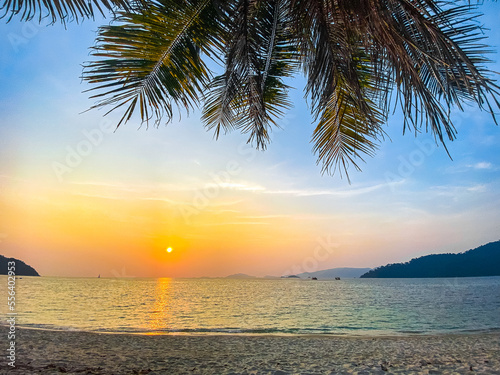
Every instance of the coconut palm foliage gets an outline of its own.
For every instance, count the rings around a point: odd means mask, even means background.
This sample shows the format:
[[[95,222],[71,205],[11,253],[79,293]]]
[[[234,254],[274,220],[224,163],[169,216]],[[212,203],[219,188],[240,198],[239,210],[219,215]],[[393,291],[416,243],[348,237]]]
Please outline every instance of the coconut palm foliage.
[[[6,17],[8,21],[15,17],[23,21],[30,21],[37,17],[39,22],[47,17],[53,23],[59,20],[64,23],[69,20],[74,20],[79,21],[80,19],[93,18],[96,12],[105,15],[105,11],[112,11],[118,8],[125,10],[131,10],[131,3],[127,0],[27,0],[0,0],[0,18]]]
[[[248,140],[259,148],[265,148],[270,139],[270,132],[291,105],[288,95],[290,76],[301,72],[306,76],[305,97],[310,105],[316,126],[312,136],[314,151],[325,172],[346,171],[352,165],[357,168],[364,155],[372,155],[384,135],[383,126],[394,107],[399,105],[404,115],[403,129],[418,132],[422,128],[433,133],[437,141],[454,140],[455,132],[450,116],[450,110],[471,102],[493,114],[498,107],[498,88],[486,67],[488,48],[482,44],[483,35],[475,8],[470,3],[419,0],[153,0],[140,10],[119,12],[114,23],[100,28],[93,54],[95,60],[86,64],[82,78],[94,85],[96,105],[124,111],[119,125],[131,119],[135,112],[145,122],[169,121],[181,109],[191,110],[201,105],[204,124],[218,136],[234,129],[248,134]]]

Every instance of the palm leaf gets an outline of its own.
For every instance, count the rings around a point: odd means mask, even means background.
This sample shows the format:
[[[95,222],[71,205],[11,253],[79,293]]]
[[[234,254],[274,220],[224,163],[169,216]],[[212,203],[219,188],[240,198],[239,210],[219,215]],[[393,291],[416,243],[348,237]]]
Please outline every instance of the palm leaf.
[[[318,163],[322,163],[322,172],[333,173],[338,170],[347,172],[350,164],[359,169],[358,162],[363,160],[363,154],[373,155],[377,147],[377,140],[385,135],[381,127],[385,117],[383,110],[379,109],[379,103],[386,102],[388,90],[379,89],[389,87],[387,74],[382,70],[375,72],[371,60],[363,43],[361,32],[349,26],[351,22],[350,14],[335,8],[335,4],[318,1],[292,1],[296,18],[296,29],[301,41],[302,63],[307,77],[306,94],[311,100],[312,111],[318,123],[313,134],[314,152],[318,154]]]
[[[283,82],[283,78],[291,75],[297,58],[295,49],[289,34],[287,0],[259,1],[242,0],[237,2],[232,12],[233,16],[227,30],[225,43],[226,47],[225,68],[224,74],[215,78],[211,85],[211,90],[207,96],[203,114],[203,118],[208,129],[215,129],[215,134],[218,138],[222,128],[226,132],[236,128],[249,135],[249,142],[255,142],[258,148],[265,148],[269,141],[270,125],[277,125],[276,119],[283,115],[283,111],[291,105],[287,94],[288,86]]]
[[[381,120],[385,119],[393,105],[400,104],[404,117],[403,129],[410,127],[417,131],[424,125],[444,144],[445,138],[454,139],[455,131],[449,114],[452,107],[462,108],[464,102],[474,102],[494,115],[490,99],[498,106],[498,86],[490,79],[484,65],[488,61],[483,57],[488,51],[480,42],[483,38],[480,27],[475,21],[474,7],[470,5],[458,6],[450,2],[423,0],[401,0],[395,1],[373,0],[345,1],[291,0],[297,34],[300,38],[304,69],[308,77],[306,92],[311,99],[313,111],[320,120],[313,141],[327,172],[334,166],[347,166],[360,152],[368,154],[375,149],[372,140],[383,134],[380,128]],[[361,65],[368,75],[360,75],[356,65]],[[392,91],[396,90],[395,100],[390,100]],[[356,60],[360,53],[368,58]],[[347,140],[347,145],[337,140]],[[328,141],[328,134],[334,139]],[[353,113],[346,118],[345,113]]]
[[[161,0],[149,3],[145,9],[118,13],[118,24],[102,27],[93,54],[99,60],[86,65],[83,77],[101,92],[92,97],[101,100],[93,107],[112,106],[111,111],[121,107],[126,109],[119,125],[139,112],[142,121],[172,119],[175,106],[189,110],[204,100],[203,119],[207,128],[213,130],[216,136],[235,129],[249,135],[249,142],[255,142],[258,148],[265,148],[270,139],[270,132],[290,105],[285,79],[302,68],[307,77],[305,96],[310,103],[316,127],[311,141],[325,172],[346,171],[351,165],[358,169],[364,155],[373,155],[384,133],[382,126],[392,110],[399,106],[404,116],[402,127],[417,132],[424,127],[440,142],[455,138],[455,130],[449,115],[452,107],[462,108],[465,103],[473,103],[495,116],[500,88],[489,76],[485,55],[491,51],[481,43],[484,38],[474,5],[432,0],[365,0],[349,1],[327,0],[180,0]],[[204,62],[205,56],[223,61],[223,72],[210,81],[211,73]]]
[[[488,78],[487,71],[482,65],[489,61],[483,56],[489,52],[485,46],[478,43],[484,38],[481,28],[473,19],[478,16],[472,10],[472,6],[454,6],[443,9],[439,8],[436,13],[429,9],[426,2],[400,1],[396,3],[390,2],[385,12],[373,13],[368,33],[373,37],[373,48],[384,52],[384,56],[390,67],[391,80],[395,82],[399,94],[403,101],[402,106],[405,119],[404,128],[410,126],[416,129],[424,125],[432,131],[440,141],[444,143],[444,138],[454,139],[455,131],[449,116],[450,109],[454,106],[461,108],[463,103],[474,101],[481,107],[489,107],[489,99],[498,95],[498,86]],[[384,22],[384,29],[372,26]],[[444,1],[436,4],[445,5]]]
[[[14,16],[19,16],[21,21],[29,21],[38,16],[39,21],[46,17],[50,18],[52,23],[58,20],[64,23],[68,20],[76,20],[77,22],[81,19],[89,18],[93,18],[97,12],[105,16],[105,10],[114,12],[117,8],[128,11],[134,7],[139,5],[140,1],[118,0],[18,0],[4,0],[0,6],[1,18],[6,17],[9,22]]]
[[[152,118],[157,126],[164,116],[168,122],[173,116],[173,106],[189,110],[198,104],[200,93],[207,84],[210,74],[199,54],[211,54],[218,48],[217,36],[218,32],[217,15],[209,0],[164,1],[153,3],[139,13],[121,13],[117,19],[119,25],[104,26],[100,28],[96,46],[92,54],[99,59],[86,65],[84,71],[83,78],[90,83],[98,85],[92,89],[102,91],[90,97],[100,99],[93,108],[104,106],[113,106],[110,112],[124,106],[126,108],[118,126],[131,119],[137,108],[142,122],[149,122]]]
[[[351,165],[360,170],[358,163],[363,160],[364,155],[372,156],[377,148],[377,140],[384,134],[379,128],[383,114],[374,109],[371,115],[376,117],[375,123],[373,118],[366,118],[364,113],[357,107],[355,97],[351,96],[344,86],[339,84],[336,91],[327,103],[313,134],[314,152],[318,154],[318,163],[322,163],[322,171],[332,175],[338,169],[341,175],[344,170],[348,179],[347,171]]]

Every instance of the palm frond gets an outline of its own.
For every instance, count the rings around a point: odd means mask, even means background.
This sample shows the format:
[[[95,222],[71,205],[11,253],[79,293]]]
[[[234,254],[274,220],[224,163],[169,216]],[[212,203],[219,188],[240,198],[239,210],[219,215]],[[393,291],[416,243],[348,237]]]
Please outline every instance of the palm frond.
[[[431,130],[443,144],[446,137],[452,141],[455,137],[455,130],[449,116],[450,109],[455,106],[461,109],[464,102],[474,102],[482,108],[486,107],[494,117],[494,113],[490,110],[489,101],[498,95],[498,87],[488,76],[488,72],[483,65],[489,61],[484,56],[489,52],[485,45],[478,43],[484,38],[480,25],[474,21],[477,16],[470,5],[458,6],[448,6],[433,14],[429,9],[427,18],[421,9],[427,2],[417,2],[402,0],[395,3],[389,2],[383,12],[373,12],[368,30],[373,40],[373,48],[383,51],[391,69],[391,79],[395,82],[399,94],[403,101],[402,106],[405,117],[404,129],[410,126],[416,129],[425,124],[426,128]],[[379,27],[373,25],[384,25]]]
[[[59,20],[63,23],[73,20],[78,22],[80,19],[93,18],[97,12],[105,16],[105,11],[109,11],[113,12],[117,9],[128,11],[140,4],[140,1],[118,0],[28,0],[4,0],[0,6],[0,18],[7,18],[7,23],[13,18],[19,16],[21,21],[30,21],[37,17],[39,22],[45,18],[49,18],[52,24]]]
[[[300,37],[304,69],[308,77],[306,92],[311,99],[314,113],[319,117],[321,127],[327,111],[340,111],[334,118],[342,120],[338,125],[340,133],[346,120],[346,130],[351,128],[352,119],[340,116],[344,112],[338,104],[331,106],[333,102],[356,107],[356,118],[369,126],[357,126],[357,137],[363,138],[370,129],[374,130],[371,134],[380,134],[380,119],[385,119],[393,105],[400,104],[404,117],[403,129],[413,128],[416,132],[423,126],[434,134],[437,139],[444,144],[446,138],[454,140],[455,130],[449,114],[452,107],[462,108],[464,102],[472,102],[491,113],[495,117],[493,105],[498,105],[499,88],[493,80],[488,77],[488,71],[484,66],[488,61],[484,56],[490,51],[480,43],[483,38],[481,26],[477,23],[473,5],[456,5],[451,2],[426,0],[366,0],[352,1],[291,0],[297,33]],[[344,160],[354,161],[347,155],[355,156],[359,153],[353,148],[346,153],[333,149],[327,152],[324,148],[329,144],[334,148],[342,147],[338,142],[327,142],[325,138],[328,131],[320,132],[315,134],[322,134],[321,145],[316,145],[315,150],[320,151],[320,155],[337,155],[338,157],[322,157],[328,171],[331,163],[337,163],[345,166]],[[361,65],[371,71],[368,78],[358,74],[356,55],[361,51],[369,60],[361,60]],[[338,77],[342,78],[342,84],[349,94],[343,95],[334,92],[338,85]],[[395,101],[391,105],[390,94],[396,89]],[[329,132],[333,137],[339,133]],[[366,154],[367,149],[359,149]]]
[[[356,104],[356,99],[339,83],[335,92],[327,103],[313,134],[314,152],[318,154],[318,164],[322,163],[322,171],[331,174],[338,170],[340,174],[344,172],[349,180],[348,170],[351,165],[360,171],[359,162],[365,155],[373,156],[378,146],[378,139],[384,134],[379,129],[380,121],[383,115],[374,108],[371,115],[377,117],[378,122],[373,125],[373,118],[366,118],[364,114]]]
[[[151,0],[147,7],[129,12],[120,12],[114,25],[101,27],[93,55],[99,60],[86,65],[83,77],[101,92],[92,97],[101,100],[93,107],[112,106],[111,111],[124,106],[125,112],[119,124],[129,120],[138,111],[142,121],[172,119],[175,106],[189,110],[204,100],[203,119],[207,128],[214,131],[216,136],[235,129],[249,135],[249,141],[264,149],[269,142],[271,130],[291,105],[285,78],[302,69],[307,77],[305,95],[310,104],[316,126],[312,140],[323,172],[347,171],[350,165],[357,168],[365,155],[373,155],[384,134],[382,126],[393,109],[400,107],[404,117],[402,129],[418,132],[423,128],[432,133],[438,142],[455,139],[455,129],[449,115],[452,108],[462,109],[465,103],[472,103],[494,115],[499,106],[500,87],[489,76],[487,54],[491,51],[483,43],[484,36],[474,4],[443,0],[361,0],[351,1],[329,0]],[[202,59],[207,56],[224,62],[224,72],[210,81],[211,73]]]
[[[377,140],[385,135],[381,127],[386,114],[378,107],[387,100],[390,85],[387,75],[383,70],[375,71],[366,47],[363,43],[362,31],[351,27],[352,13],[339,8],[339,3],[335,2],[293,0],[296,33],[300,35],[302,62],[307,77],[306,94],[311,100],[313,115],[318,123],[313,135],[314,152],[318,154],[318,163],[322,163],[322,172],[334,173],[337,169],[346,173],[351,164],[359,170],[358,162],[363,160],[363,154],[372,155],[377,147]]]
[[[318,154],[318,164],[322,163],[322,171],[331,174],[338,170],[340,174],[344,172],[349,179],[348,170],[351,165],[360,170],[359,161],[364,161],[364,155],[373,156],[378,146],[378,141],[385,137],[382,125],[386,119],[386,114],[377,105],[377,100],[381,101],[380,94],[385,95],[386,91],[381,92],[375,89],[374,82],[381,78],[379,74],[375,77],[369,56],[367,56],[362,46],[358,45],[358,51],[355,50],[356,43],[351,42],[350,56],[337,55],[332,61],[332,70],[331,81],[321,97],[317,99],[318,104],[313,108],[318,123],[313,134],[314,152]]]
[[[90,97],[101,100],[93,107],[113,106],[107,113],[126,105],[125,111],[118,125],[128,121],[139,108],[141,122],[149,122],[152,118],[157,126],[164,116],[168,122],[174,114],[173,105],[188,110],[198,105],[200,94],[208,81],[210,73],[200,57],[201,53],[212,54],[219,48],[217,13],[209,0],[195,0],[173,1],[164,0],[153,3],[139,13],[120,13],[118,19],[119,25],[104,26],[100,28],[97,43],[92,54],[99,59],[85,65],[83,79],[98,86],[91,89],[102,91]]]
[[[232,11],[233,17],[228,28],[226,46],[225,73],[213,81],[204,107],[203,118],[208,129],[214,129],[217,137],[222,130],[226,132],[236,128],[249,135],[249,142],[255,142],[258,148],[265,148],[269,141],[270,125],[277,125],[276,121],[291,104],[287,94],[288,86],[283,82],[283,78],[291,75],[297,60],[296,50],[290,37],[288,26],[288,0],[261,1],[240,0]]]

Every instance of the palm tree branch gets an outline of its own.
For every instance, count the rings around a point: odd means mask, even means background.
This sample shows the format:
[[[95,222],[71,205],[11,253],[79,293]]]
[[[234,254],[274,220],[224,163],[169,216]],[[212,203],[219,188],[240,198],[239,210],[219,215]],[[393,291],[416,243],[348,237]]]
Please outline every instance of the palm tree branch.
[[[290,75],[294,59],[289,40],[284,33],[287,14],[286,0],[263,1],[242,1],[238,2],[232,24],[228,33],[225,73],[215,79],[205,105],[203,117],[208,129],[215,129],[215,136],[219,135],[222,127],[226,132],[236,128],[250,135],[248,142],[255,141],[258,148],[264,148],[269,140],[270,124],[276,125],[275,119],[283,114],[282,110],[290,106],[286,93],[288,86],[284,85],[281,78]]]
[[[217,23],[209,0],[198,1],[172,2],[166,0],[161,4],[152,4],[146,9],[137,14],[122,13],[118,19],[122,24],[103,27],[99,30],[98,42],[92,55],[104,59],[89,63],[84,69],[84,80],[99,85],[90,90],[105,90],[91,97],[101,99],[93,108],[109,105],[114,105],[111,111],[121,107],[125,102],[130,104],[121,119],[118,125],[128,121],[139,104],[141,122],[147,122],[154,117],[156,125],[166,115],[167,121],[171,119],[173,114],[172,103],[187,110],[198,104],[199,94],[205,85],[209,75],[208,71],[200,56],[200,52],[210,53],[218,48],[217,35]],[[212,28],[205,37],[197,35],[197,29]],[[154,113],[149,113],[150,108]]]
[[[207,6],[210,0],[204,0],[200,2],[186,21],[182,26],[181,30],[178,31],[177,34],[153,68],[153,69],[146,79],[144,81],[144,86],[148,86],[150,84],[151,80],[155,81],[155,78],[158,74],[159,69],[168,61],[171,54],[172,54],[173,50],[186,35],[186,34],[189,29],[198,18],[200,14]]]
[[[470,13],[470,6],[456,6],[443,10],[431,17],[427,17],[415,7],[413,2],[402,0],[386,12],[371,12],[368,34],[372,36],[375,43],[373,49],[385,50],[385,57],[390,63],[392,71],[391,75],[396,83],[399,93],[404,99],[403,110],[405,115],[404,130],[409,122],[416,129],[424,122],[438,137],[444,143],[443,129],[449,139],[454,139],[455,133],[452,122],[446,112],[455,105],[461,108],[464,101],[476,101],[481,107],[484,100],[489,106],[488,95],[498,95],[497,86],[485,76],[485,70],[478,65],[488,61],[482,57],[487,51],[477,43],[481,38],[478,34],[479,26],[472,23],[476,15]],[[419,112],[426,114],[420,117],[421,124],[415,122]],[[407,22],[401,22],[402,17],[397,14],[403,14]],[[385,27],[376,27],[381,23]]]
[[[345,86],[337,84],[335,92],[331,96],[314,131],[312,141],[314,145],[313,151],[318,154],[318,164],[322,163],[322,173],[334,174],[337,169],[341,175],[344,171],[348,179],[348,170],[351,164],[358,170],[360,170],[358,163],[363,160],[363,155],[367,155],[372,156],[377,148],[377,140],[379,136],[370,125],[372,120],[365,118],[363,113],[356,104],[356,99],[345,90]],[[378,112],[379,120],[381,120],[382,114]]]
[[[70,20],[80,21],[80,19],[93,18],[97,12],[104,16],[106,11],[114,12],[118,9],[129,11],[138,6],[141,6],[142,1],[118,0],[63,0],[4,0],[0,5],[0,12],[4,11],[0,18],[7,18],[7,22],[11,21],[15,16],[19,16],[21,21],[30,21],[37,17],[39,22],[48,16],[51,20],[51,24],[59,20],[63,24]]]

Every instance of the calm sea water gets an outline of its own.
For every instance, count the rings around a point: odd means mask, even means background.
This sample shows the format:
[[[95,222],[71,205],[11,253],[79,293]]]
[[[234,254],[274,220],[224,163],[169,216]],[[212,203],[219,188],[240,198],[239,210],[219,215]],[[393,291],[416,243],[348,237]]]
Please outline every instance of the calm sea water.
[[[331,334],[375,335],[380,334],[462,332],[500,330],[500,277],[443,279],[348,279],[337,281],[200,279],[149,279],[25,277],[16,281],[16,298],[17,326],[23,327],[106,332],[159,334],[176,333]],[[2,295],[6,295],[7,278],[2,276],[0,290]],[[0,310],[5,318],[7,303],[2,301]]]

